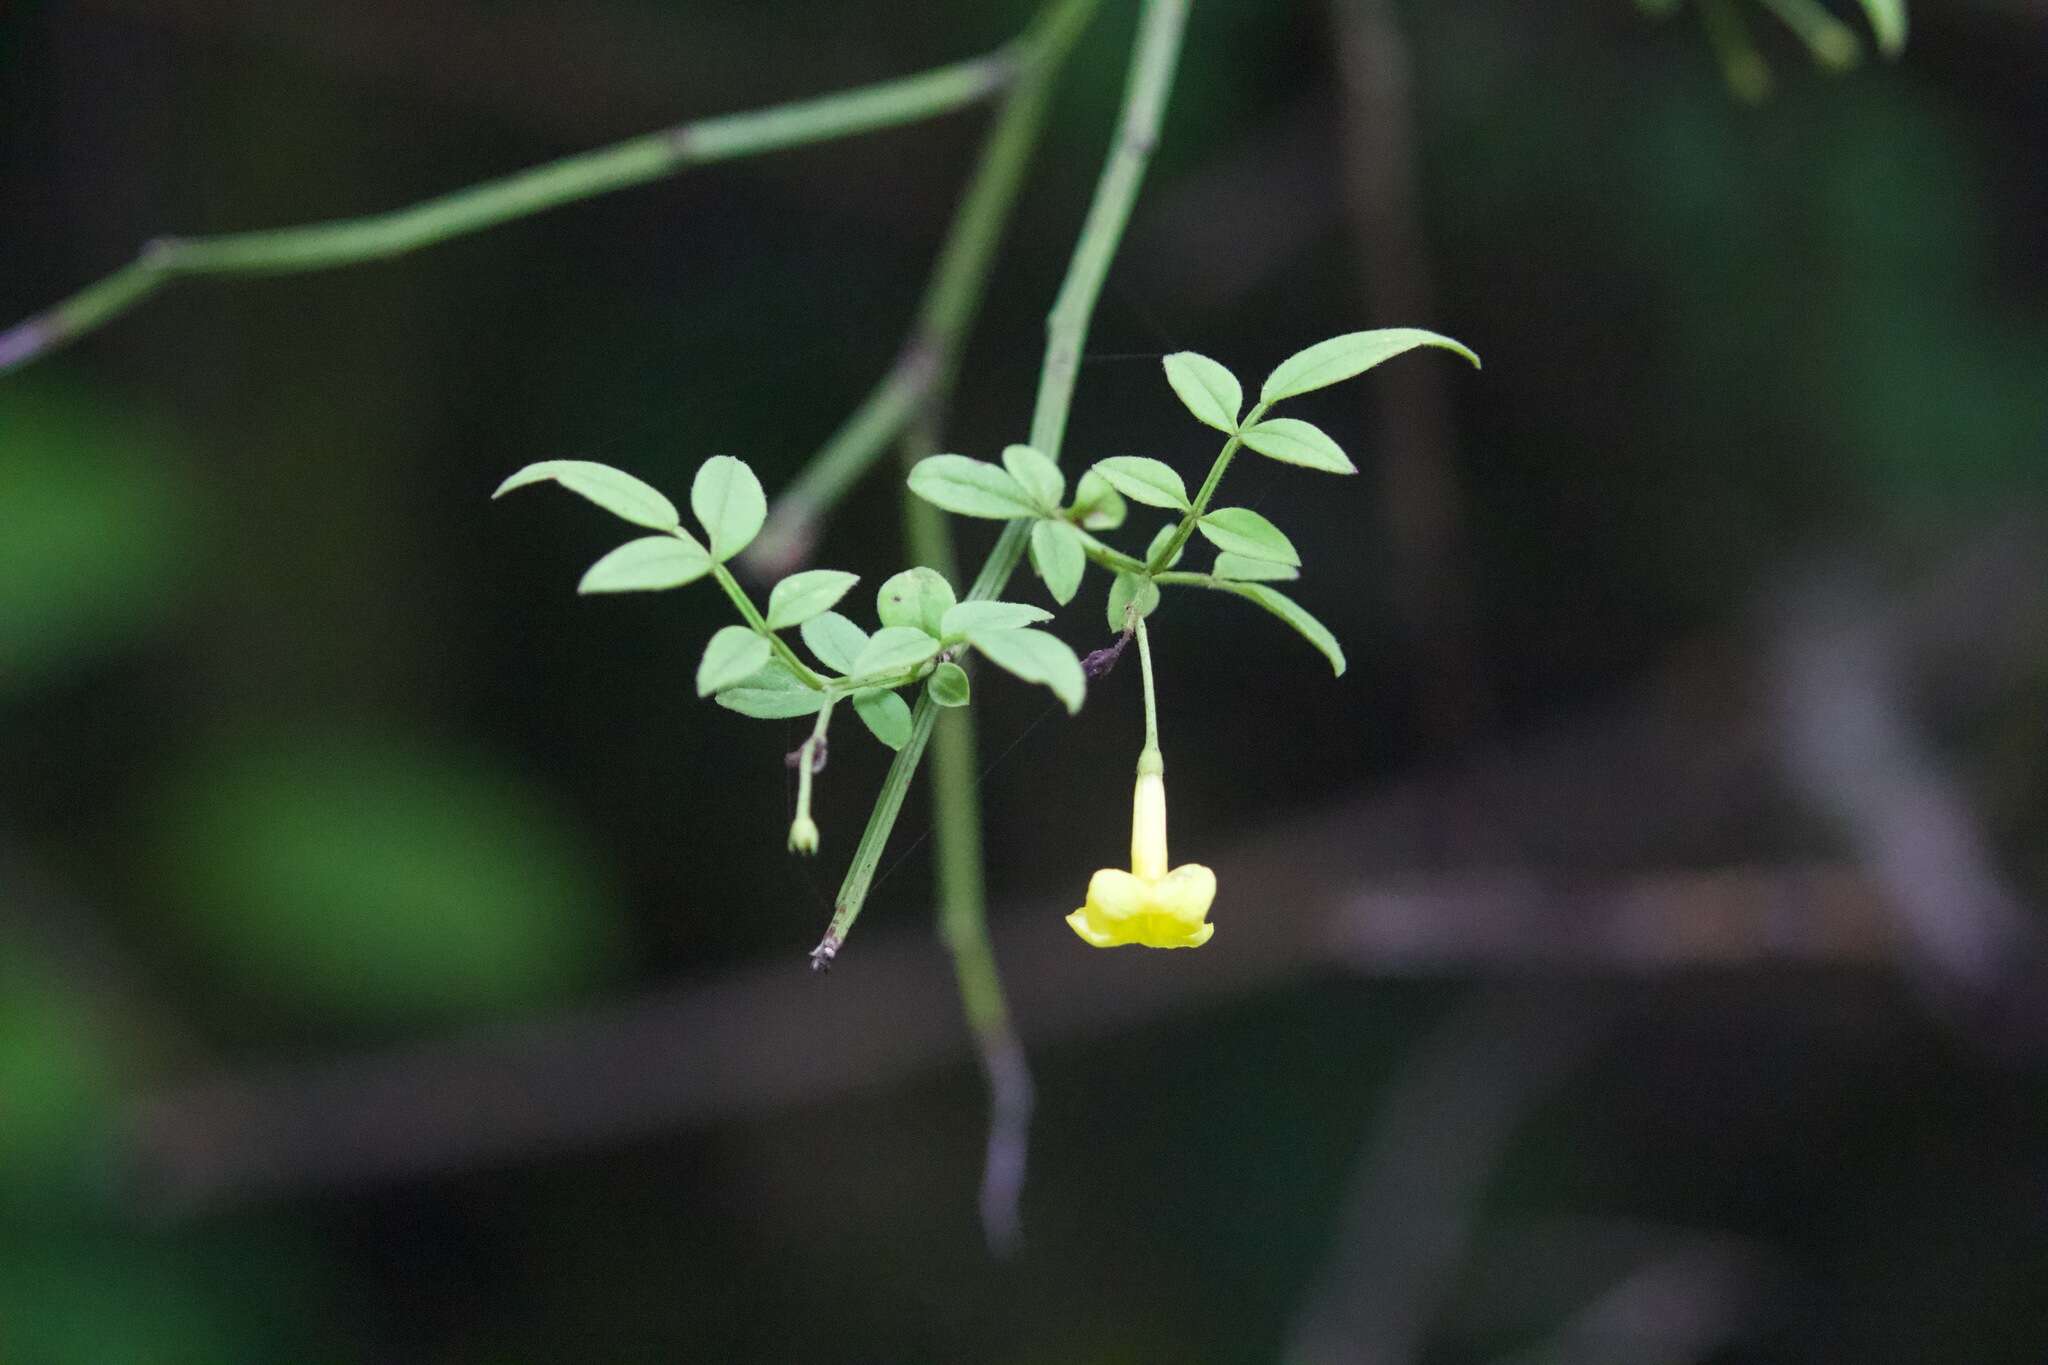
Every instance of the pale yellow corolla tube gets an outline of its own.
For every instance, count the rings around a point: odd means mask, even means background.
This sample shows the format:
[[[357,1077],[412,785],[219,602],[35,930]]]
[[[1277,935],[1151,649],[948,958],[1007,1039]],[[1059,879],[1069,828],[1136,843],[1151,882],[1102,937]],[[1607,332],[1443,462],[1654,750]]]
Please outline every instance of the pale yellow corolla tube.
[[[1163,766],[1155,749],[1141,758],[1134,796],[1130,872],[1107,867],[1092,874],[1085,905],[1067,917],[1067,923],[1089,944],[1103,948],[1134,944],[1158,948],[1191,948],[1207,943],[1215,928],[1205,920],[1216,893],[1216,875],[1206,866],[1191,863],[1169,870],[1166,806]]]

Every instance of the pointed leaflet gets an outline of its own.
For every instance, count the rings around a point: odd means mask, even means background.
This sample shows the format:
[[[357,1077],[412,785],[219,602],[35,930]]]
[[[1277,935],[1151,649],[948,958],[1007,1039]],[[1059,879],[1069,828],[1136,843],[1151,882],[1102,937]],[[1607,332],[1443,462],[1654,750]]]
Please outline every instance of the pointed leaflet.
[[[938,652],[939,642],[920,628],[905,626],[888,626],[873,635],[856,657],[852,675],[863,676],[881,675],[905,671],[913,668]]]
[[[1092,468],[1124,496],[1149,506],[1186,511],[1191,505],[1182,478],[1161,461],[1145,457],[1119,456],[1100,461]]]
[[[947,640],[954,640],[975,629],[1016,629],[1052,619],[1052,614],[1034,606],[1010,602],[969,600],[949,609],[942,619],[941,637]]]
[[[1286,536],[1265,517],[1248,508],[1225,508],[1208,513],[1197,522],[1197,529],[1220,550],[1297,567],[1301,564],[1298,554]]]
[[[957,515],[1007,520],[1036,516],[1040,511],[1029,492],[1007,470],[957,454],[941,454],[925,458],[912,468],[907,480],[910,490],[924,500]]]
[[[769,660],[771,652],[768,641],[746,626],[725,626],[715,633],[707,645],[698,668],[696,684],[699,697],[709,695],[736,684],[758,671]]]
[[[584,593],[660,590],[682,586],[706,575],[712,566],[708,553],[694,541],[666,535],[639,538],[621,545],[594,563],[579,582],[577,592]]]
[[[1216,578],[1238,581],[1284,581],[1298,579],[1299,569],[1278,562],[1262,560],[1225,552],[1218,552],[1212,572]]]
[[[1035,448],[1023,445],[1012,445],[1005,448],[1001,456],[1003,466],[1034,500],[1038,511],[1049,515],[1058,512],[1065,490],[1065,480],[1056,463]]]
[[[895,692],[882,689],[874,689],[854,694],[853,705],[856,713],[875,737],[892,750],[900,750],[911,734],[912,720],[908,706]]]
[[[1167,380],[1189,411],[1201,422],[1226,433],[1236,432],[1242,405],[1242,388],[1235,376],[1220,363],[1193,352],[1181,352],[1167,355],[1163,361]]]
[[[933,636],[939,636],[944,615],[956,602],[954,591],[944,577],[933,568],[919,566],[899,573],[884,582],[876,595],[878,618],[884,626],[913,626]]]
[[[970,632],[969,640],[990,662],[1024,680],[1048,686],[1073,714],[1079,712],[1085,695],[1085,677],[1079,659],[1065,643],[1045,631],[1026,629]]]
[[[737,683],[717,693],[714,700],[722,707],[750,717],[764,719],[784,719],[813,715],[824,705],[825,695],[822,691],[807,687],[778,660],[771,659],[769,663]]]
[[[952,708],[962,707],[969,703],[971,690],[968,675],[959,665],[946,661],[938,666],[927,681],[927,692],[938,706]]]
[[[714,557],[722,563],[746,547],[762,527],[766,514],[766,502],[762,487],[751,469],[737,458],[722,455],[709,458],[698,470],[689,495],[693,513],[706,531]]]
[[[530,464],[506,479],[491,496],[495,499],[518,488],[544,481],[553,481],[587,499],[624,520],[653,529],[671,531],[679,527],[679,512],[666,496],[634,476],[601,463],[577,460],[551,460]]]
[[[1263,384],[1260,401],[1266,404],[1341,382],[1415,347],[1434,346],[1452,350],[1479,366],[1479,358],[1461,343],[1424,329],[1392,328],[1351,333],[1321,342],[1293,355],[1276,367]]]
[[[806,646],[827,668],[840,674],[852,674],[855,659],[870,638],[864,630],[843,615],[828,611],[804,622],[800,628],[800,634]]]
[[[1274,589],[1253,583],[1229,583],[1220,581],[1215,585],[1220,589],[1248,599],[1283,620],[1301,634],[1325,656],[1338,677],[1345,672],[1346,662],[1342,649],[1332,633],[1297,603]]]
[[[800,572],[778,582],[771,592],[765,620],[772,631],[797,626],[831,608],[858,580],[857,575],[844,571],[822,569]]]
[[[1244,446],[1275,460],[1329,473],[1352,474],[1357,472],[1354,464],[1328,435],[1308,422],[1291,418],[1278,418],[1262,421],[1242,434]]]
[[[1033,525],[1029,545],[1032,563],[1056,602],[1063,605],[1072,600],[1079,588],[1086,566],[1086,558],[1080,531],[1065,522],[1041,519]]]

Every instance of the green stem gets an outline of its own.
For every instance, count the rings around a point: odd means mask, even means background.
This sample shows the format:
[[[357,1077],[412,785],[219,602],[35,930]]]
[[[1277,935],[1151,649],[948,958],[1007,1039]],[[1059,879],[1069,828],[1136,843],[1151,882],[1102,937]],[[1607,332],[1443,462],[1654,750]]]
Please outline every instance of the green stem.
[[[894,366],[777,500],[766,527],[745,555],[749,565],[765,577],[781,576],[806,558],[819,521],[869,469],[888,443],[916,416],[928,395],[950,392],[962,344],[978,312],[998,244],[1009,223],[1042,128],[1053,87],[1075,40],[1099,7],[1100,0],[1054,0],[1019,42],[1018,74],[985,140],[972,179],[956,210],[910,334]]]
[[[806,687],[821,691],[828,690],[827,682],[807,666],[777,634],[769,629],[764,618],[723,563],[714,562],[710,572],[732,602],[747,625],[768,641],[772,651]]]
[[[0,374],[19,367],[101,326],[179,276],[292,273],[339,267],[391,257],[588,198],[669,177],[688,167],[789,148],[929,119],[986,99],[1029,65],[1015,44],[991,54],[875,85],[765,109],[695,121],[562,159],[388,213],[281,229],[196,238],[161,238],[147,245],[132,264],[0,335]]]
[[[1174,560],[1188,541],[1197,523],[1205,513],[1224,475],[1242,444],[1242,431],[1255,425],[1269,409],[1270,404],[1260,403],[1251,410],[1240,424],[1239,431],[1231,435],[1223,446],[1187,512],[1171,537],[1145,567],[1146,572],[1155,576]]]
[[[1028,443],[1057,460],[1069,413],[1079,358],[1095,303],[1128,219],[1159,131],[1160,123],[1176,70],[1190,0],[1145,0],[1127,81],[1121,122],[1063,282],[1047,321],[1047,343]],[[914,709],[912,734],[893,762],[839,895],[830,925],[811,958],[821,968],[833,960],[862,909],[880,857],[931,734],[937,708],[927,696]],[[1022,520],[1008,523],[968,593],[969,600],[994,600],[1023,557],[1031,524]]]
[[[1147,626],[1143,617],[1137,617],[1135,624],[1136,639],[1140,658],[1145,725],[1145,742],[1143,754],[1152,756],[1156,762],[1159,752],[1159,743],[1153,669]]]
[[[1083,530],[1081,534],[1084,552],[1090,561],[1111,572],[1123,572],[1146,573],[1148,566],[1143,561],[1110,547]]]
[[[837,701],[837,697],[828,697],[818,713],[812,733],[800,748],[798,755],[798,783],[793,824],[812,822],[810,808],[817,750],[825,743],[832,711]]]

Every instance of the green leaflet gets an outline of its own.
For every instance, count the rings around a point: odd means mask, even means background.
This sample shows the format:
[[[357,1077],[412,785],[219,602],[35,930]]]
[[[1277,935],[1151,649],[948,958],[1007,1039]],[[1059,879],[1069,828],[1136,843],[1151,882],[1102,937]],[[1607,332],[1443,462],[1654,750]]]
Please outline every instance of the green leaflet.
[[[1086,554],[1080,532],[1069,523],[1044,518],[1033,525],[1028,546],[1032,563],[1054,600],[1062,606],[1073,599],[1079,588],[1086,566]]]
[[[883,689],[873,689],[854,694],[853,705],[856,713],[878,740],[892,750],[900,750],[911,734],[912,719],[909,707],[895,692]]]
[[[1320,342],[1289,357],[1273,370],[1262,386],[1261,402],[1269,405],[1283,399],[1341,382],[1419,346],[1434,346],[1452,350],[1479,366],[1479,357],[1459,342],[1429,331],[1412,328],[1390,328],[1351,333]]]
[[[800,628],[800,635],[807,648],[829,669],[841,674],[851,674],[856,657],[869,639],[867,632],[846,617],[835,612],[827,611],[804,622]]]
[[[762,487],[750,467],[734,457],[721,455],[705,460],[693,480],[690,496],[691,509],[708,536],[713,556],[721,562],[731,558],[753,540],[765,521],[767,506]]]
[[[1198,421],[1228,434],[1236,432],[1242,405],[1242,386],[1234,375],[1220,363],[1194,352],[1180,352],[1165,356],[1163,363],[1168,383]]]
[[[707,552],[693,540],[671,535],[643,537],[621,545],[595,562],[579,582],[577,592],[584,594],[612,592],[662,590],[686,585],[708,574],[712,562]]]
[[[1356,474],[1356,467],[1332,438],[1311,423],[1293,418],[1276,418],[1260,422],[1243,433],[1242,440],[1246,447],[1275,460],[1328,473]]]
[[[771,592],[765,621],[772,631],[800,625],[833,607],[858,580],[857,575],[840,570],[820,569],[796,573],[778,582]]]
[[[1183,511],[1191,506],[1185,485],[1178,473],[1160,461],[1146,457],[1118,456],[1098,461],[1092,468],[1128,499],[1151,506]]]
[[[1026,488],[1006,469],[956,454],[940,454],[925,458],[912,468],[907,481],[910,490],[921,498],[957,515],[1007,520],[1039,515],[1040,509]]]
[[[707,696],[739,683],[758,671],[770,658],[771,651],[768,641],[748,627],[733,625],[720,628],[711,638],[700,661],[696,677],[698,696]]]
[[[1010,630],[978,630],[969,632],[970,643],[996,666],[1028,682],[1044,684],[1051,689],[1072,714],[1078,712],[1084,700],[1086,681],[1079,659],[1065,643],[1045,632],[1029,628]]]
[[[518,488],[545,481],[553,481],[627,521],[656,530],[673,531],[679,527],[679,513],[669,498],[634,476],[601,463],[577,460],[550,460],[527,465],[503,481],[491,497],[495,499]]]
[[[1298,567],[1301,560],[1288,538],[1264,516],[1248,508],[1224,508],[1208,513],[1197,522],[1197,530],[1221,550]]]

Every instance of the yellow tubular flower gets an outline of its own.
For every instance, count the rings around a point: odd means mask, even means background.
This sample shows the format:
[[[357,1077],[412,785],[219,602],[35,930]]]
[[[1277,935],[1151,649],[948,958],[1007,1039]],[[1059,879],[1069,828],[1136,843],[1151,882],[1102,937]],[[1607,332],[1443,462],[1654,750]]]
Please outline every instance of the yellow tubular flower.
[[[1215,926],[1204,921],[1216,893],[1216,878],[1208,867],[1191,863],[1169,871],[1163,767],[1155,750],[1141,758],[1134,797],[1131,870],[1101,869],[1091,877],[1085,905],[1067,917],[1067,922],[1085,942],[1103,948],[1132,944],[1161,948],[1199,947],[1210,940]]]

